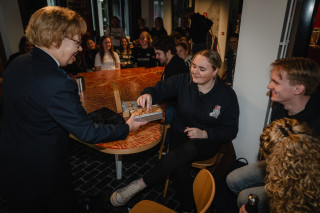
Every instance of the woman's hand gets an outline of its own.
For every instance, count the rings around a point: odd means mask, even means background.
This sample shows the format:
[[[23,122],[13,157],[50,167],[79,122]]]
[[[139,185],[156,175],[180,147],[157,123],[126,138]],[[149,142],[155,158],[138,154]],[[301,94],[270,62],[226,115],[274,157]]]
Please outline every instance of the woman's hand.
[[[202,139],[207,139],[208,137],[207,132],[204,130],[202,130],[198,128],[191,128],[187,127],[184,131],[185,134],[187,131],[187,136],[191,139],[197,138]]]
[[[145,94],[143,95],[139,97],[138,96],[137,103],[137,104],[143,108],[147,107],[146,108],[147,110],[151,110],[152,100],[152,96],[149,94]]]
[[[135,116],[133,113],[129,119],[128,119],[126,123],[129,125],[129,131],[135,131],[137,130],[142,126],[148,123],[147,121],[141,122],[135,121]]]

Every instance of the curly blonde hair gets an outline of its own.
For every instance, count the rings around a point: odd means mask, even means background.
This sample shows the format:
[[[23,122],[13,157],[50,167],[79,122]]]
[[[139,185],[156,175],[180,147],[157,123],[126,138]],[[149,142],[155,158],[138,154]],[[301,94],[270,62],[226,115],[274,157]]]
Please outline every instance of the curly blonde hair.
[[[266,127],[260,137],[261,145],[260,149],[266,159],[267,166],[266,170],[265,185],[266,191],[269,198],[270,212],[294,212],[299,213],[316,212],[320,212],[320,142],[319,138],[311,137],[311,131],[306,124],[301,123],[294,119],[288,119],[286,118],[275,121]]]

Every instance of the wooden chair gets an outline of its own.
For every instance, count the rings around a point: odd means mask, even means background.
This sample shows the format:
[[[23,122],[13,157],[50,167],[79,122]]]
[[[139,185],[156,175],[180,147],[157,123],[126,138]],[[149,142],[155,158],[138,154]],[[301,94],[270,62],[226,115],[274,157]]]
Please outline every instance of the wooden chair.
[[[218,153],[211,158],[207,160],[201,161],[196,161],[192,163],[192,166],[196,168],[202,169],[206,169],[208,167],[215,165],[220,157],[220,153]],[[164,127],[164,131],[162,141],[160,148],[159,155],[159,159],[163,158],[162,157],[163,150],[167,133],[168,129],[170,128],[170,124],[166,124]],[[163,195],[164,199],[166,197],[169,184],[170,180],[170,176],[169,175],[166,179],[165,187],[164,190]],[[169,151],[169,147],[168,145],[166,152],[167,154]]]
[[[197,211],[199,213],[205,213],[209,208],[213,200],[215,193],[215,184],[214,179],[210,172],[206,169],[202,169],[197,175],[193,183],[193,193]],[[130,212],[131,213],[143,213],[147,212],[160,213],[172,213],[176,212],[158,203],[148,200],[142,200],[135,205]]]

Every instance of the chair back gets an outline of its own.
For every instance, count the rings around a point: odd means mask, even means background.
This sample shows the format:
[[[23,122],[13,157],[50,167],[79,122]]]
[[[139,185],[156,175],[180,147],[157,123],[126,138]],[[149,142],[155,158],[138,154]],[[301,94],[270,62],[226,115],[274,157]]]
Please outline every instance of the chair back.
[[[202,169],[197,175],[193,183],[193,193],[196,206],[197,210],[198,213],[204,213],[207,211],[211,204],[213,200],[215,193],[215,183],[214,179],[212,175],[208,170],[204,169]]]

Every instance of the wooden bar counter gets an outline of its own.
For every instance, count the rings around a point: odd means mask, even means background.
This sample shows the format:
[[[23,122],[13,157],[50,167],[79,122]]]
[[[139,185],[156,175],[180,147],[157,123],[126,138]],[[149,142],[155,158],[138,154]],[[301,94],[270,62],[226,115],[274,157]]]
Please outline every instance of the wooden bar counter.
[[[154,86],[161,78],[164,68],[165,67],[156,67],[152,68],[136,68],[117,70],[104,70],[95,72],[79,73],[79,76],[84,76],[85,90],[79,93],[82,104],[88,113],[104,107],[111,109],[117,112],[113,89],[114,82],[118,85],[121,100],[128,101],[134,101],[139,97],[142,90],[146,87]],[[122,168],[121,155],[126,154],[130,154],[144,151],[153,147],[159,143],[162,138],[163,128],[162,124],[150,122],[150,123],[140,128],[138,131],[130,132],[126,140],[117,141],[90,145],[94,148],[104,153],[115,154],[117,179],[121,179]],[[70,136],[77,140],[74,136]]]

